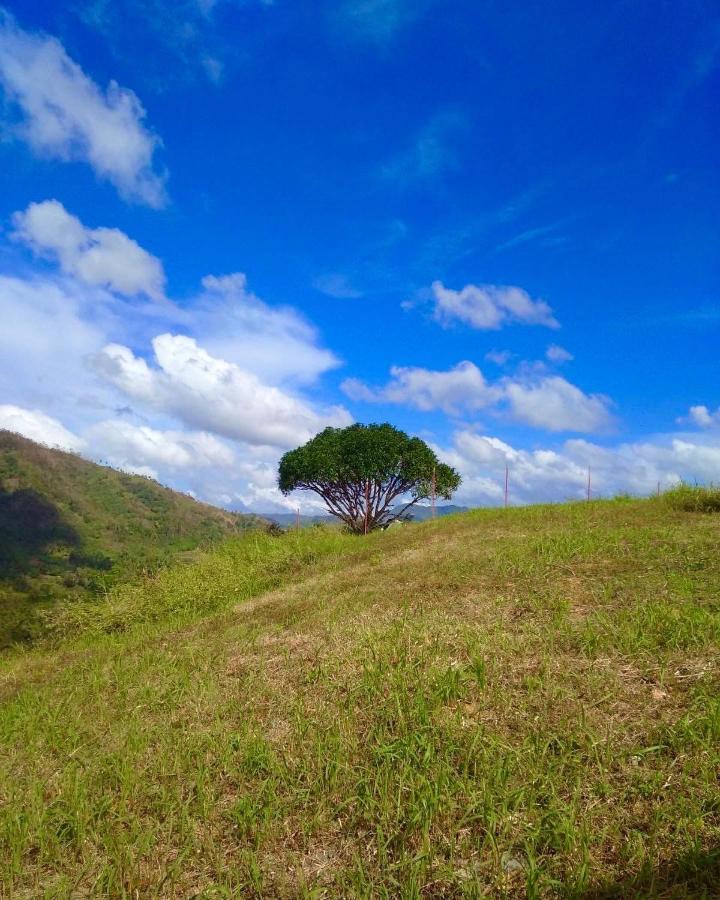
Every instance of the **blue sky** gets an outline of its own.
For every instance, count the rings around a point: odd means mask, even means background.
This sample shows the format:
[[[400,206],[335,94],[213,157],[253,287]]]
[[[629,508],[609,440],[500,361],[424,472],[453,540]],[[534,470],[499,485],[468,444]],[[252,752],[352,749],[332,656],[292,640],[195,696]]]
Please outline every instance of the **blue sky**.
[[[0,12],[0,424],[234,507],[268,510],[310,499],[279,497],[274,482],[278,455],[326,425],[388,420],[429,440],[465,476],[458,502],[498,503],[507,462],[514,503],[582,496],[588,465],[599,493],[646,492],[679,479],[720,481],[720,114],[720,12],[713,1],[485,4],[463,0],[340,0],[304,4],[265,0],[78,0],[72,3],[13,2]]]

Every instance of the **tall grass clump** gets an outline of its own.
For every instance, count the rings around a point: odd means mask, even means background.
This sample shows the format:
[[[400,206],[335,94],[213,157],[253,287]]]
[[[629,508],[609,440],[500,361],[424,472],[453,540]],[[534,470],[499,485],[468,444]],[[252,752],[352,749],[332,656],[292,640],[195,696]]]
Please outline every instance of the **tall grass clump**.
[[[681,483],[662,494],[662,500],[673,509],[681,511],[707,513],[720,512],[720,486],[712,484],[704,486],[698,485],[690,485],[686,483]]]

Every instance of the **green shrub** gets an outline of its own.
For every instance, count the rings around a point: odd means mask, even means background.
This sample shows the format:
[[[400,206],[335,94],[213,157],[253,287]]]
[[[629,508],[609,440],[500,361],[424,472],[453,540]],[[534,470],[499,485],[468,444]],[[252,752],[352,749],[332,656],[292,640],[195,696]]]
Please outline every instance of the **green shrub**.
[[[662,500],[674,509],[683,511],[707,513],[720,512],[720,487],[713,484],[704,486],[681,483],[662,494]]]

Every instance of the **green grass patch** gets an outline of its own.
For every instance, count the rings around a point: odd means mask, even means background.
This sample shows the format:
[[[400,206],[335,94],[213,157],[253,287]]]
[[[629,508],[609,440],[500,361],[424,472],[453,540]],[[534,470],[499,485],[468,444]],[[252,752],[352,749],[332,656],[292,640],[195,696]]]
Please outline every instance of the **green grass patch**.
[[[720,512],[720,486],[711,485],[705,486],[682,483],[662,494],[662,500],[671,508],[688,512],[711,513]]]
[[[359,538],[324,531],[242,537],[205,553],[193,563],[164,572],[58,615],[51,643],[7,655],[0,665],[0,889],[8,896],[227,897],[714,897],[719,883],[720,807],[720,609],[719,517],[689,515],[653,500],[475,512]]]

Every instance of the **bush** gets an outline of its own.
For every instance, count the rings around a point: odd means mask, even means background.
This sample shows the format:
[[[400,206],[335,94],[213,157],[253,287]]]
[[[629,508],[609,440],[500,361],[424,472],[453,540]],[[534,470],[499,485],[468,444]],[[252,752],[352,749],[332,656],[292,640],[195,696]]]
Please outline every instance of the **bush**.
[[[682,483],[662,494],[662,500],[674,509],[683,511],[707,513],[720,512],[720,487],[712,484],[706,486],[692,485]]]

